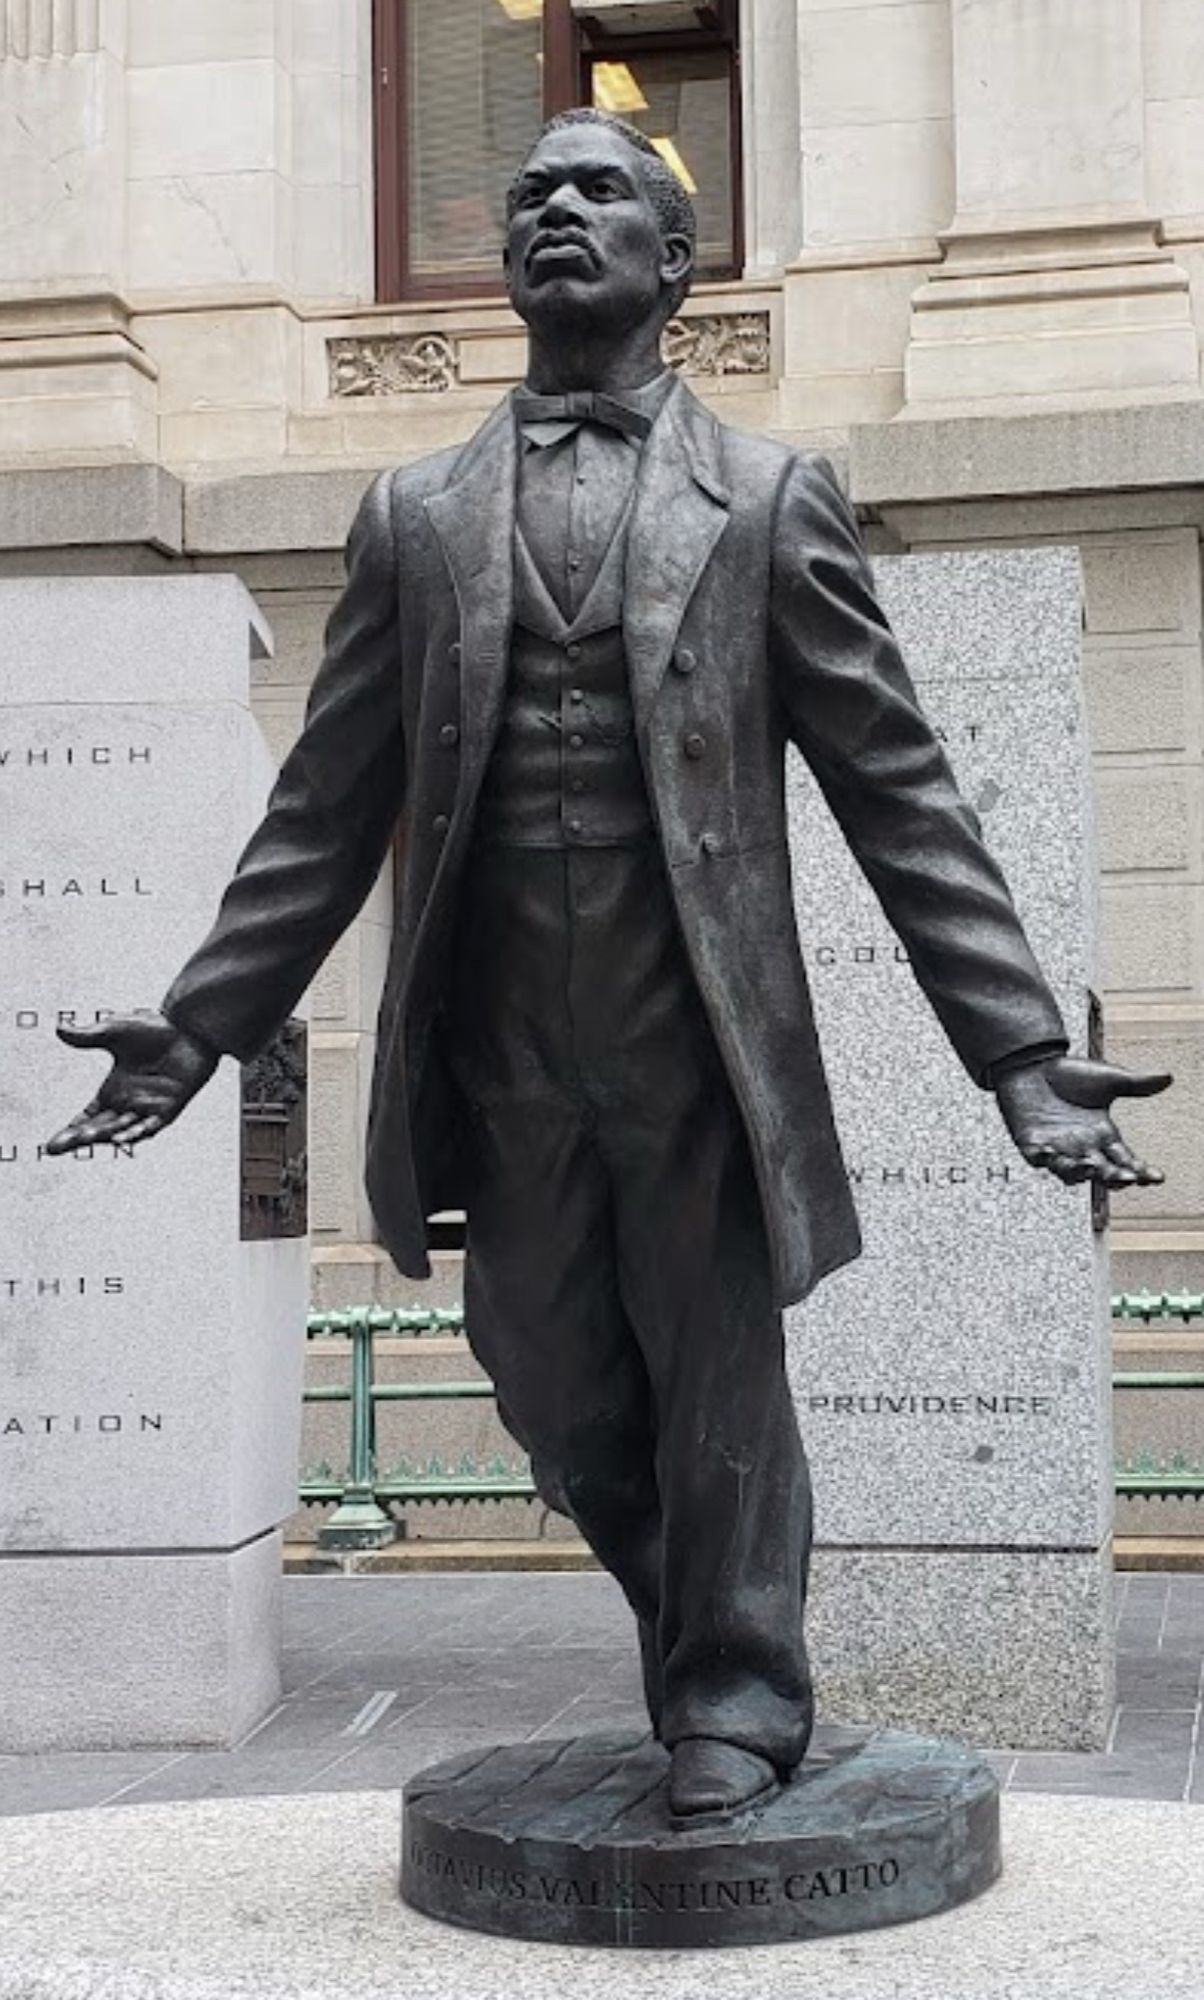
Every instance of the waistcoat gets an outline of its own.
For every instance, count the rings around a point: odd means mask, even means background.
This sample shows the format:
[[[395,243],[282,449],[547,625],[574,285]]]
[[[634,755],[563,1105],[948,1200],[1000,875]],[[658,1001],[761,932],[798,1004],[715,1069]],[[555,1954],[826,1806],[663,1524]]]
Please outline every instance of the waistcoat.
[[[634,846],[651,837],[653,825],[635,734],[621,624],[628,515],[624,511],[580,612],[571,623],[564,618],[542,577],[520,531],[516,530],[514,622],[503,720],[481,793],[477,837],[493,845],[542,848]]]

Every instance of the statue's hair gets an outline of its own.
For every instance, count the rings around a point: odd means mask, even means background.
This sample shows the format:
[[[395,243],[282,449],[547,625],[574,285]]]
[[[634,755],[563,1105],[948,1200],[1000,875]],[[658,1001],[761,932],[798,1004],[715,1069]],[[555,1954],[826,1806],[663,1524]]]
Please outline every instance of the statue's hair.
[[[545,137],[559,130],[580,125],[597,125],[621,138],[638,157],[639,167],[650,202],[656,214],[663,236],[675,235],[687,238],[693,256],[697,240],[697,221],[694,206],[684,186],[645,134],[627,121],[595,107],[582,107],[558,113],[544,125],[522,165]],[[507,191],[507,216],[513,213],[521,170],[520,166]],[[677,310],[689,289],[688,277],[676,288],[671,304],[671,311]]]

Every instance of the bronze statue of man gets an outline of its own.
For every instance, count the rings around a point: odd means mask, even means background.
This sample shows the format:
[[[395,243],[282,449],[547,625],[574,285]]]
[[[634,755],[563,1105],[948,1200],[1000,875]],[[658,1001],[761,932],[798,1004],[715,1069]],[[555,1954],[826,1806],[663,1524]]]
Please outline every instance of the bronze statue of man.
[[[366,897],[400,823],[399,884],[368,1137],[368,1185],[382,1238],[404,1274],[427,1276],[427,1216],[452,1206],[467,1211],[466,1329],[544,1496],[569,1515],[622,1587],[639,1621],[649,1714],[671,1757],[670,1804],[678,1825],[722,1818],[767,1795],[803,1758],[813,1718],[802,1618],[812,1520],[807,1472],[784,1372],[780,1309],[859,1252],[857,1226],[831,1116],[793,915],[783,796],[786,745],[805,755],[961,1060],[977,1084],[994,1090],[1021,1153],[1062,1177],[1120,1187],[1157,1178],[1133,1158],[1107,1114],[1111,1098],[1166,1083],[1068,1056],[1064,1027],[996,868],[923,715],[880,607],[852,513],[825,460],[725,428],[661,362],[660,334],[690,285],[695,219],[681,186],[640,133],[600,113],[573,112],[549,124],[510,188],[506,263],[511,299],[530,330],[530,375],[466,444],[375,480],[351,529],[348,584],[331,620],[305,723],[206,941],[171,986],[160,1015],[64,1036],[115,1057],[107,1082],[53,1148],[150,1137],[179,1113],[226,1053],[249,1058],[280,1025]]]

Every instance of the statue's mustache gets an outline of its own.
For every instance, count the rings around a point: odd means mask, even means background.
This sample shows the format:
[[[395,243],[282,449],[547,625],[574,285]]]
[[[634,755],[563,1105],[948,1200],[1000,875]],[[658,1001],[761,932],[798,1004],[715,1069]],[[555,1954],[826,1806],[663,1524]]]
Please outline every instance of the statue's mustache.
[[[584,251],[596,267],[598,260],[597,251],[588,233],[582,227],[570,226],[565,228],[540,230],[533,239],[527,252],[526,261],[528,266],[539,253],[546,250],[564,247],[576,247]]]

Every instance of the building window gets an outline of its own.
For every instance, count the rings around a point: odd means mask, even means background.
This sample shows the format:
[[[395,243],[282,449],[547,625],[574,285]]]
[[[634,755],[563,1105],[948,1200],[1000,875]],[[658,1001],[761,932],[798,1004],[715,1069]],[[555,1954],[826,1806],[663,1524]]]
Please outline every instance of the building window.
[[[734,130],[736,122],[735,71],[731,51],[723,47],[660,48],[646,52],[632,45],[621,54],[614,50],[588,58],[589,102],[624,117],[649,137],[692,195],[698,217],[698,267],[701,274],[731,276],[738,273]]]
[[[700,0],[597,0],[592,13],[587,0],[376,0],[377,297],[383,300],[498,295],[507,183],[545,118],[571,106],[593,104],[622,116],[645,132],[693,195],[699,215],[699,270],[704,276],[737,276],[741,261],[738,85],[734,0],[704,6]]]

